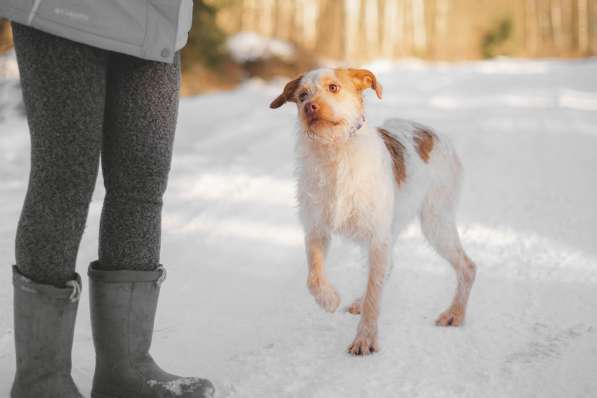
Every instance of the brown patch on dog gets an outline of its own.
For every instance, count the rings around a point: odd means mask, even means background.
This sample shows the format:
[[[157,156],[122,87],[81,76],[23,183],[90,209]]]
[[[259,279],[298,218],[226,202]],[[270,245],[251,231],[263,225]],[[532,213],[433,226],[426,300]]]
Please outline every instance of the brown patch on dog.
[[[379,128],[377,129],[381,136],[392,158],[393,162],[393,171],[395,179],[398,185],[401,185],[404,181],[406,177],[404,158],[404,153],[405,149],[404,145],[395,138],[391,133],[384,129]]]
[[[414,141],[416,149],[421,159],[426,163],[428,163],[430,157],[430,153],[434,147],[435,135],[431,132],[422,128],[418,128],[414,134]]]

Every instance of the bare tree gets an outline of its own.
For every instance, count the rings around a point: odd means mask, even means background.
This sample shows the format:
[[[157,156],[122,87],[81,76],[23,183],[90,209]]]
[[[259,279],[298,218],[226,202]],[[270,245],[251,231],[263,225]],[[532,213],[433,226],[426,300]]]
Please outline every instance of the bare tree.
[[[427,39],[425,19],[425,0],[412,0],[413,39],[414,49],[416,53],[425,53],[427,44]]]
[[[577,19],[578,34],[578,49],[581,54],[584,54],[588,52],[588,7],[587,0],[577,0]]]
[[[315,51],[319,54],[326,57],[340,59],[344,58],[344,41],[345,37],[344,33],[345,5],[343,1],[331,0],[321,0],[321,10],[317,22],[317,38],[315,47]]]

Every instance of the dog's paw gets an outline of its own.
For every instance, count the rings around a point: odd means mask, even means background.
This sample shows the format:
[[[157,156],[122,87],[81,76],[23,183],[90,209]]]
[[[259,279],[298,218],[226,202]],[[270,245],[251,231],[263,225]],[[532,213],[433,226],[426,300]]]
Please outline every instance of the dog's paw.
[[[339,295],[335,288],[329,283],[321,283],[316,285],[308,287],[311,293],[320,307],[326,311],[332,313],[336,311],[340,304],[341,300]]]
[[[364,335],[358,335],[353,342],[348,348],[348,353],[355,356],[368,355],[373,353],[379,351],[378,340],[376,336],[372,337]]]
[[[357,298],[347,309],[347,312],[354,315],[359,315],[361,312],[362,299],[361,298]]]
[[[463,307],[456,305],[452,305],[449,309],[440,314],[435,323],[438,326],[444,327],[449,326],[457,327],[463,324],[465,316],[465,311]]]

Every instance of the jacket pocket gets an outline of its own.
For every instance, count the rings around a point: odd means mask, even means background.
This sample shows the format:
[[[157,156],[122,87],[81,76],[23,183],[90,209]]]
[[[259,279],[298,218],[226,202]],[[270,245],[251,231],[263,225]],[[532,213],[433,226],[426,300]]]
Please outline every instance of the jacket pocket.
[[[42,0],[36,17],[43,18],[68,27],[109,39],[137,46],[142,46],[146,33],[146,22],[147,0]]]
[[[153,59],[160,60],[166,62],[172,62],[176,48],[177,34],[177,29],[179,28],[181,4],[182,0],[147,0],[148,7],[147,20],[147,33],[146,40],[144,44],[144,56]]]

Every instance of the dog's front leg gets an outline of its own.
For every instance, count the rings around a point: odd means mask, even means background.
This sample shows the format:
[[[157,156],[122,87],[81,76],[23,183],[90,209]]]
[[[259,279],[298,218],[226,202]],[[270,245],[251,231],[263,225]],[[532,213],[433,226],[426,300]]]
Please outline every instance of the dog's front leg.
[[[329,281],[325,274],[325,260],[330,239],[329,234],[318,231],[311,231],[306,234],[305,240],[309,272],[307,282],[309,290],[319,305],[328,312],[334,312],[338,307],[340,303],[340,297],[336,290]]]
[[[361,318],[358,327],[355,339],[348,349],[349,353],[356,355],[366,355],[379,350],[378,339],[378,321],[382,291],[386,271],[389,261],[389,245],[385,243],[372,243],[369,249],[369,273],[366,291],[361,303]]]

